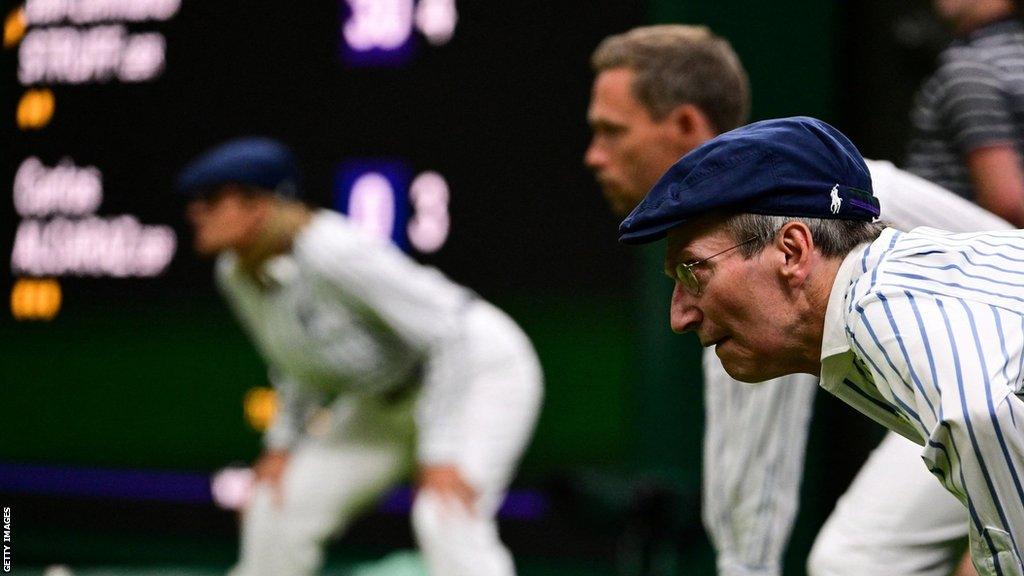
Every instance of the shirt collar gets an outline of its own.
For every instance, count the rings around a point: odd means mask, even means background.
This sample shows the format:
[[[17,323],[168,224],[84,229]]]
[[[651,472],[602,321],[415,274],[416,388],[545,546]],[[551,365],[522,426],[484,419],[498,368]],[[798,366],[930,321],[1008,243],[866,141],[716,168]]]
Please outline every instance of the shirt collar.
[[[860,272],[857,267],[863,252],[871,244],[866,242],[854,248],[844,259],[839,268],[834,281],[826,309],[821,350],[821,359],[844,353],[850,349],[846,334],[845,323],[843,319],[847,293],[850,285]]]

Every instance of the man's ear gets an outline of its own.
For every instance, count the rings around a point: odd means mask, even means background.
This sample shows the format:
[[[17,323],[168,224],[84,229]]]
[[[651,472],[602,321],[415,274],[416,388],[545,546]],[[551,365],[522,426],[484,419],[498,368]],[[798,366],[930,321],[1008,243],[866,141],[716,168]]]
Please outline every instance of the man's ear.
[[[705,113],[697,106],[693,104],[680,104],[670,112],[667,119],[675,136],[686,150],[691,150],[718,134]]]
[[[776,235],[775,246],[784,258],[778,272],[782,278],[789,286],[796,287],[802,285],[810,274],[815,247],[810,229],[805,223],[797,221],[790,221],[783,226]]]

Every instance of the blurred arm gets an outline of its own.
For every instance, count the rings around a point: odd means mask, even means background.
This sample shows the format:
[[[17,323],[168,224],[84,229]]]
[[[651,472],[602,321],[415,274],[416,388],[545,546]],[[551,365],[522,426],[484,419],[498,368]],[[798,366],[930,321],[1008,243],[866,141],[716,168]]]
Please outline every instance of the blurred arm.
[[[443,501],[459,503],[467,512],[472,514],[475,510],[475,503],[477,495],[473,488],[468,484],[455,465],[447,464],[436,464],[434,465],[421,465],[418,475],[418,489],[431,492],[441,497]]]
[[[946,90],[940,108],[964,162],[970,171],[976,203],[1019,227],[1024,225],[1024,178],[1022,174],[1021,159],[1015,145],[1019,137],[1013,115],[1012,94],[1005,81],[1003,72],[982,61],[965,59],[948,62],[938,73],[945,79]]]
[[[955,232],[971,232],[1014,228],[1011,223],[976,204],[910,172],[898,169],[890,161],[866,160],[872,179],[873,190],[881,205],[883,221],[898,229],[907,231],[922,225]]]
[[[1015,147],[1010,145],[979,148],[967,154],[967,160],[975,190],[976,200],[979,205],[1010,222],[1016,227],[1024,227],[1024,176],[1019,155]]]

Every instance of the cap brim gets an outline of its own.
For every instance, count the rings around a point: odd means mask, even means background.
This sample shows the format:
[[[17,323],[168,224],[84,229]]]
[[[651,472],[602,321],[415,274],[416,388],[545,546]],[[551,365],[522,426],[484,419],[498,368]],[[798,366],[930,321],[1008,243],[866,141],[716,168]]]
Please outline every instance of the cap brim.
[[[681,222],[673,222],[647,227],[641,230],[633,231],[620,234],[619,239],[620,243],[628,245],[639,245],[651,243],[666,238],[668,231],[683,223]]]

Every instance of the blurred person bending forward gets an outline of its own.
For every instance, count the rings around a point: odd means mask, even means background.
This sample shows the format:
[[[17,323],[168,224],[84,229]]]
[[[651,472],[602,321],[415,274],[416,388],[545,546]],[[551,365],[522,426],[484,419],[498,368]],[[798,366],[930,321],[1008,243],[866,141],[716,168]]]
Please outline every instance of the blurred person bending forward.
[[[312,575],[322,566],[326,541],[346,528],[355,515],[416,466],[418,487],[412,510],[412,526],[427,567],[433,576],[513,576],[514,562],[498,536],[495,515],[533,429],[542,396],[542,373],[531,343],[510,317],[433,269],[416,263],[386,241],[365,236],[339,213],[311,209],[296,200],[297,172],[291,152],[270,139],[252,138],[230,141],[198,157],[183,170],[177,188],[189,197],[188,217],[195,229],[195,249],[202,255],[217,255],[216,279],[228,302],[265,359],[279,399],[278,414],[264,438],[265,451],[255,465],[258,483],[242,518],[240,559],[231,576]]]

